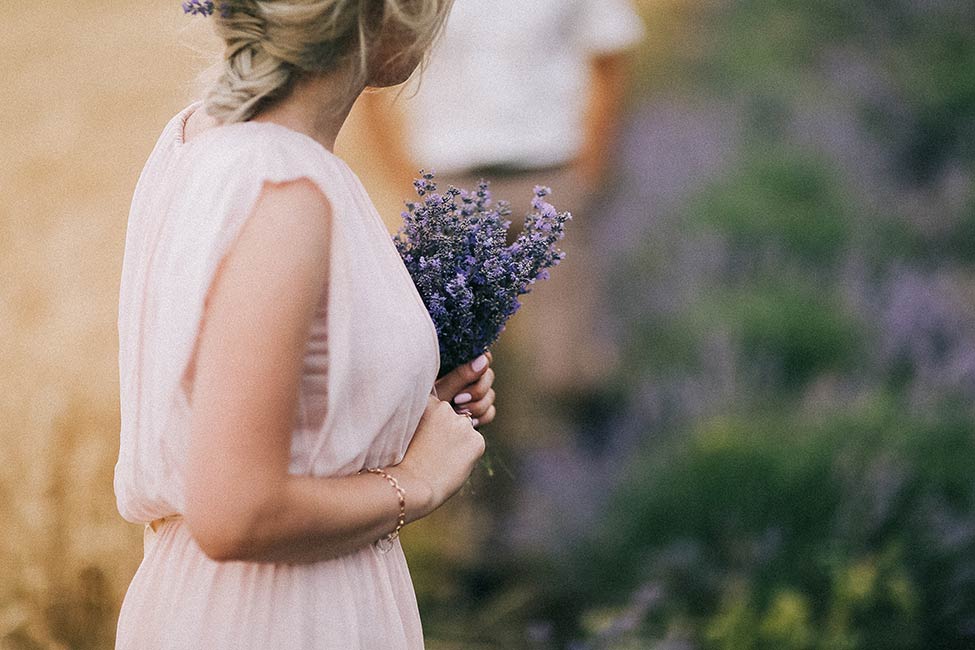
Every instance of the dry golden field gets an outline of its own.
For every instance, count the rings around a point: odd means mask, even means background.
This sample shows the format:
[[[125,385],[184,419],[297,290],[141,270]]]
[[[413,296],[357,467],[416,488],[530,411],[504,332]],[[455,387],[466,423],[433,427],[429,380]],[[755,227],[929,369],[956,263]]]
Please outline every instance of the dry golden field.
[[[116,510],[111,480],[118,449],[117,296],[129,200],[141,168],[165,121],[199,94],[194,79],[218,49],[205,21],[184,17],[176,0],[135,3],[51,0],[41,3],[0,2],[0,69],[2,73],[0,136],[4,150],[0,160],[0,323],[5,349],[0,377],[0,443],[4,452],[0,472],[0,648],[111,648],[118,606],[142,556],[142,529],[122,521]],[[375,184],[352,128],[342,138],[342,152],[370,186]]]

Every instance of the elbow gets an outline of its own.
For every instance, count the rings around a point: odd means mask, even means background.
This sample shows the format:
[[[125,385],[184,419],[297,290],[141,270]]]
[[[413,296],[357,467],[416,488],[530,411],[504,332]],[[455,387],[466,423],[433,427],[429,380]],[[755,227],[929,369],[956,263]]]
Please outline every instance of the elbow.
[[[220,524],[222,517],[215,513],[209,516],[205,513],[198,513],[194,516],[186,515],[186,523],[191,537],[202,552],[211,560],[218,562],[239,561],[242,557],[242,549],[244,542],[244,535],[237,530]]]
[[[213,561],[224,562],[253,560],[261,547],[260,536],[266,528],[263,524],[276,507],[270,493],[231,496],[227,493],[218,494],[211,490],[187,495],[184,517],[189,533],[202,552]]]
[[[246,535],[240,523],[239,512],[232,514],[224,511],[220,506],[210,507],[199,505],[191,507],[189,498],[184,518],[190,535],[198,547],[209,559],[219,562],[235,561],[242,558]]]
[[[212,561],[219,562],[239,561],[242,557],[240,539],[204,528],[187,520],[190,533],[200,550]]]

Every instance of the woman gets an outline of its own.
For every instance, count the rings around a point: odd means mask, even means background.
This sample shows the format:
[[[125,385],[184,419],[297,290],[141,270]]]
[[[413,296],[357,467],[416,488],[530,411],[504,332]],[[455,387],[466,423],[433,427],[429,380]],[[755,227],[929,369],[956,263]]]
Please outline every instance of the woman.
[[[332,151],[337,132],[362,89],[402,83],[418,65],[449,9],[449,0],[233,0],[211,16],[227,46],[221,74],[203,101],[193,103],[168,122],[137,184],[129,219],[121,283],[119,320],[122,429],[114,482],[119,511],[126,520],[145,524],[145,556],[121,604],[116,649],[408,650],[424,647],[415,596],[397,533],[403,525],[427,515],[460,489],[484,450],[484,440],[475,428],[495,416],[490,352],[438,379],[439,355],[435,328],[375,209],[355,175]]]

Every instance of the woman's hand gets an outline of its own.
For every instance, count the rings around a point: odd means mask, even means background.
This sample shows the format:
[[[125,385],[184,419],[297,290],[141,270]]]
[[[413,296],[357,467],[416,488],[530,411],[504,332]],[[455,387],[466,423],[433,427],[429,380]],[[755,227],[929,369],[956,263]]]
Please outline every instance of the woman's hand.
[[[451,403],[457,412],[470,412],[474,419],[474,426],[486,424],[493,421],[496,413],[495,400],[496,395],[492,387],[495,375],[490,365],[493,359],[492,353],[488,350],[481,356],[450,371],[435,383],[435,394],[440,399]]]
[[[407,499],[407,522],[426,516],[459,490],[467,480],[485,449],[485,439],[472,425],[468,417],[459,415],[445,402],[430,393],[427,405],[401,463],[386,469],[400,480],[407,492],[420,495],[418,499]]]
[[[387,469],[397,476],[406,489],[419,497],[407,502],[407,522],[427,515],[456,493],[466,481],[485,449],[484,438],[473,426],[493,421],[495,415],[493,382],[495,373],[489,366],[493,358],[489,350],[478,358],[454,369],[435,382],[434,388],[403,460],[397,465]],[[474,420],[458,414],[469,410]]]

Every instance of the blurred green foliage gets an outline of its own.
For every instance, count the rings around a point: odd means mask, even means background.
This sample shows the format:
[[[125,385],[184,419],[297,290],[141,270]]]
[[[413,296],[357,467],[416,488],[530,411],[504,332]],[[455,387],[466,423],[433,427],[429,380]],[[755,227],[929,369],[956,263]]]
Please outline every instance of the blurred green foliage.
[[[965,521],[975,507],[969,477],[975,458],[975,444],[968,421],[923,422],[905,418],[894,400],[881,398],[856,410],[816,416],[751,413],[707,422],[648,457],[635,458],[610,508],[603,527],[578,550],[576,572],[554,591],[592,602],[616,597],[649,580],[663,585],[665,596],[661,610],[645,622],[647,638],[663,638],[675,621],[691,621],[689,636],[703,648],[962,648],[967,642],[939,614],[975,600],[975,585],[956,582],[972,566],[973,539],[956,547],[940,538],[944,521]]]
[[[738,332],[744,354],[761,367],[772,366],[774,372],[770,379],[784,388],[799,387],[820,373],[836,369],[849,369],[854,366],[860,351],[858,344],[862,335],[857,323],[837,298],[815,287],[792,283],[781,283],[770,287],[754,286],[728,298],[727,319]]]
[[[817,159],[815,153],[800,149],[787,150],[783,147],[765,147],[753,142],[750,151],[744,154],[731,172],[703,192],[689,210],[698,220],[726,237],[730,245],[744,254],[767,248],[780,251],[780,262],[793,261],[813,265],[835,261],[843,251],[850,238],[850,225],[848,204],[838,192],[838,184],[829,172],[827,161]]]

